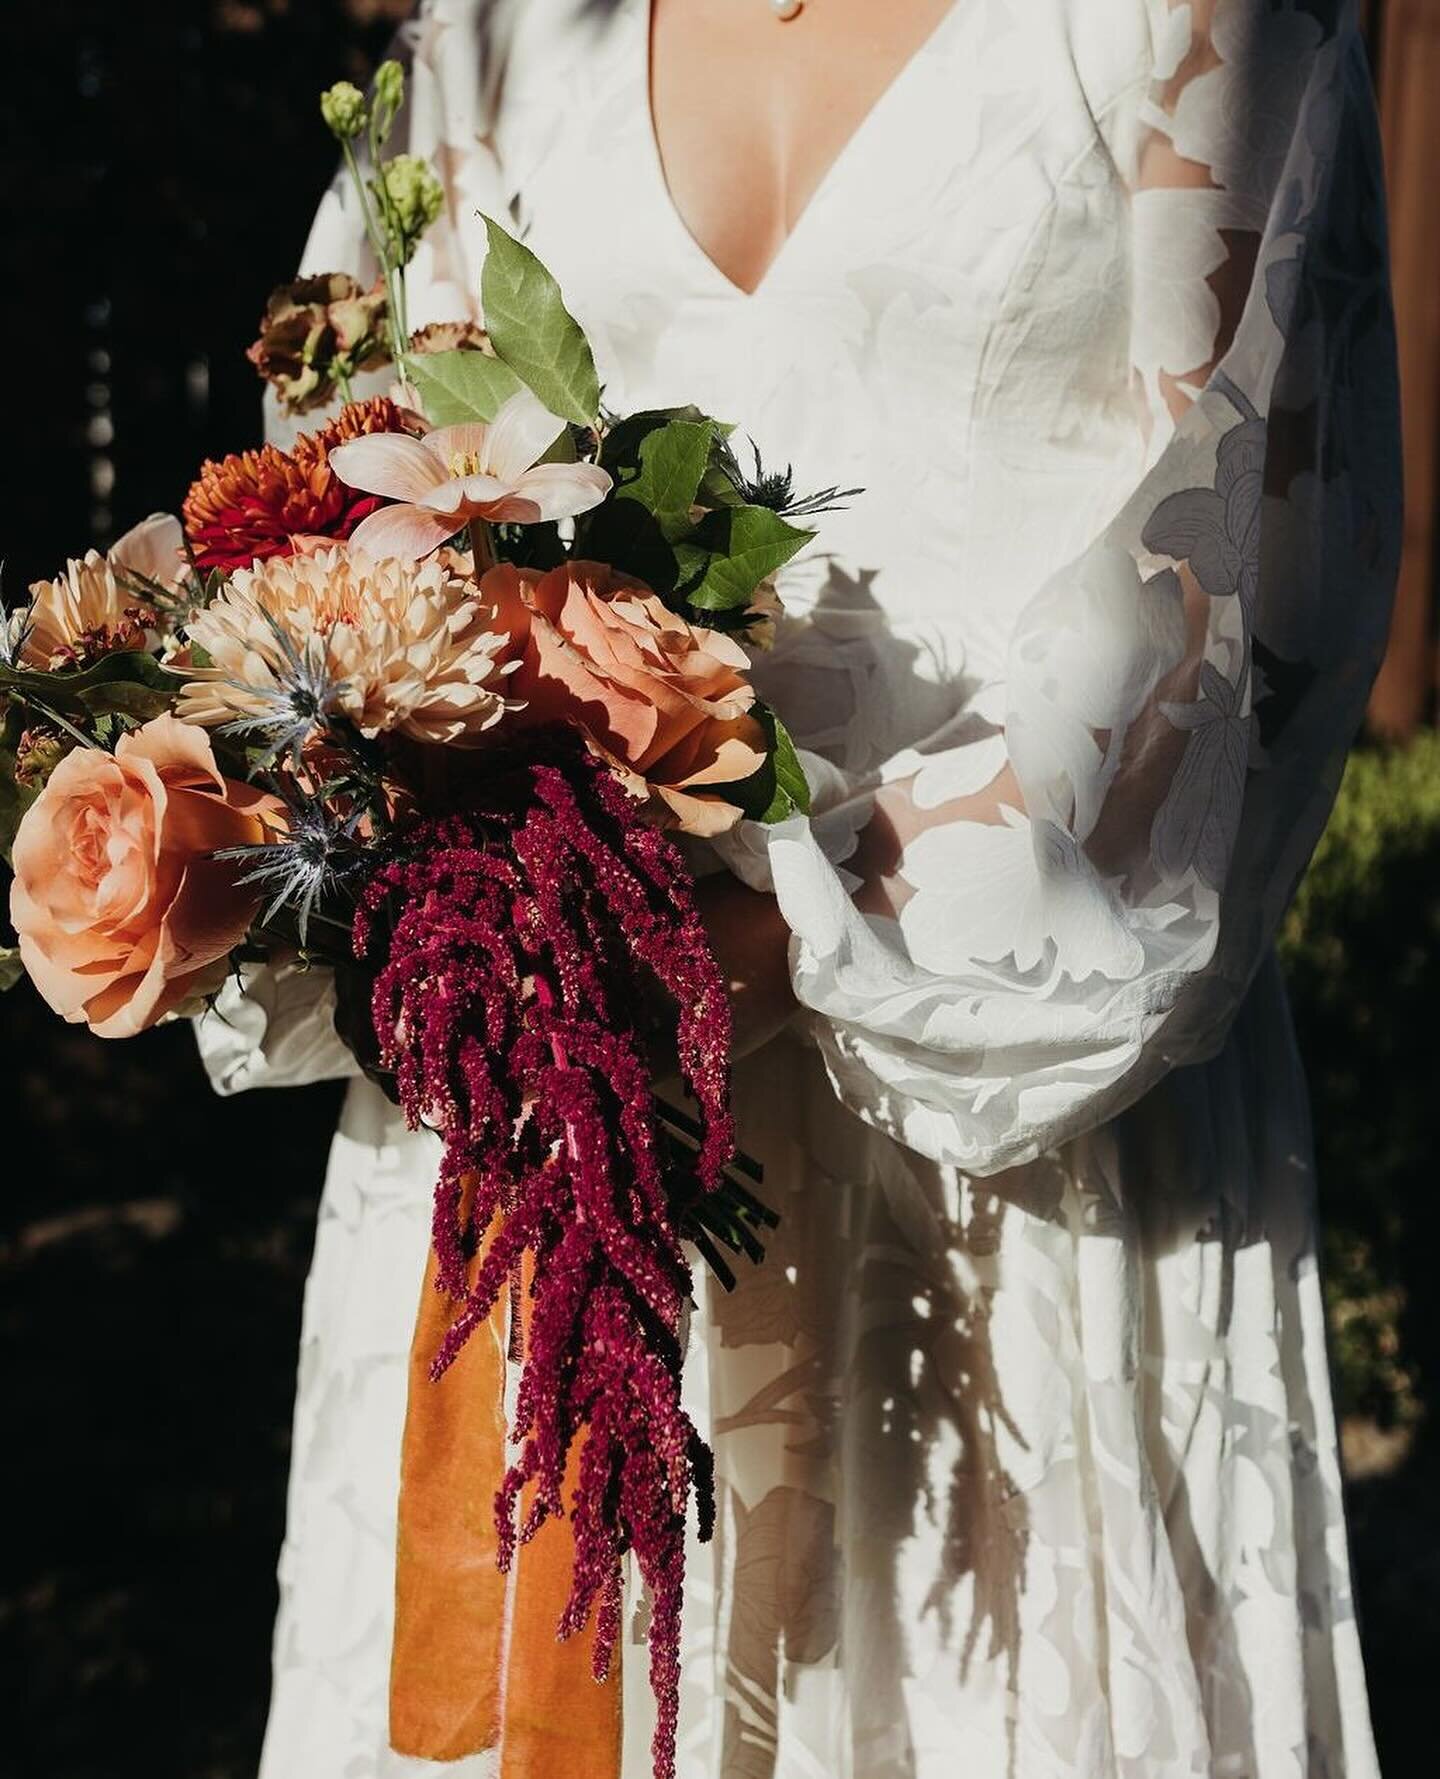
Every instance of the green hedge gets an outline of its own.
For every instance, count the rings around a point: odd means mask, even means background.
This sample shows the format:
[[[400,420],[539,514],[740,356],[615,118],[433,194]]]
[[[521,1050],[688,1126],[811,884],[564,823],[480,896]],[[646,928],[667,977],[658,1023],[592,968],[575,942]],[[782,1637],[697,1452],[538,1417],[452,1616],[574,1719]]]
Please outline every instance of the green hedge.
[[[1440,1392],[1435,1285],[1430,1277],[1437,1251],[1436,1181],[1440,1144],[1440,1044],[1435,1033],[1440,1012],[1440,734],[1427,730],[1402,746],[1364,745],[1349,760],[1336,809],[1283,928],[1281,943],[1314,1104],[1326,1241],[1327,1286],[1342,1407],[1390,1425],[1419,1418],[1426,1388]]]

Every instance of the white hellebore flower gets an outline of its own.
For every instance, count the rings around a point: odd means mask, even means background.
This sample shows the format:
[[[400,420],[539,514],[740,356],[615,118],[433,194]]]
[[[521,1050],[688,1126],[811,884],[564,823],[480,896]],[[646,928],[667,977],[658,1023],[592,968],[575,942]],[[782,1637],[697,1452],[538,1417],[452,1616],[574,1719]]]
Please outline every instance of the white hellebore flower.
[[[612,485],[608,473],[589,463],[538,462],[564,428],[564,422],[546,409],[529,390],[520,390],[503,404],[492,421],[465,423],[439,428],[418,439],[404,433],[376,433],[336,446],[329,454],[329,465],[346,485],[397,502],[368,516],[349,540],[354,549],[376,559],[419,560],[477,519],[495,523],[531,524],[573,517],[601,503]]]

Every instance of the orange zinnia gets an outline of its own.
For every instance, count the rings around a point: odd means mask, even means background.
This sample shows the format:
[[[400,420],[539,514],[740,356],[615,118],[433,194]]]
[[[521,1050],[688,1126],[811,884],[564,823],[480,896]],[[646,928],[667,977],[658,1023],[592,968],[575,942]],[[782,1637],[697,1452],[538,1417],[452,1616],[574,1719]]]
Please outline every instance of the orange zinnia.
[[[315,433],[300,436],[289,453],[271,445],[206,462],[183,503],[184,526],[199,569],[247,567],[262,558],[292,554],[300,537],[345,540],[362,520],[382,504],[378,498],[346,486],[328,464],[330,450],[360,436],[403,430],[401,411],[385,397],[347,405],[333,421]]]

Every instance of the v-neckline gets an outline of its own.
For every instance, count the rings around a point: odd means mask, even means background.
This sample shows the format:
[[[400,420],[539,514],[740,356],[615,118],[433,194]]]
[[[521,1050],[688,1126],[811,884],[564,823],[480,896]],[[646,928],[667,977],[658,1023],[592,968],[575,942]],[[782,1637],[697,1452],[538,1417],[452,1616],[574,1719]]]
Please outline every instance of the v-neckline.
[[[827,165],[754,286],[748,289],[726,273],[698,238],[675,201],[666,173],[656,125],[653,94],[653,0],[637,0],[640,34],[641,119],[649,170],[675,234],[722,292],[738,302],[753,303],[771,287],[818,207],[843,175],[846,164],[857,155],[859,144],[878,126],[930,52],[953,25],[966,0],[953,0],[876,96]]]

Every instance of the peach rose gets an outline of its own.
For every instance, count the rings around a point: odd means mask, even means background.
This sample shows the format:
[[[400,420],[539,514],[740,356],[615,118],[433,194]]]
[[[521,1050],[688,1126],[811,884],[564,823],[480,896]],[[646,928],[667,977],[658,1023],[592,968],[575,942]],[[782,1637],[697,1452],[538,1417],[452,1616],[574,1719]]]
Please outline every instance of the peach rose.
[[[575,561],[538,576],[504,564],[489,571],[481,581],[482,598],[497,608],[499,624],[508,628],[522,660],[506,694],[525,701],[528,721],[566,721],[581,730],[592,750],[611,764],[634,795],[656,798],[672,823],[695,835],[713,835],[732,827],[742,812],[706,788],[740,781],[761,768],[765,758],[765,735],[750,712],[756,695],[745,676],[749,660],[738,644],[719,632],[690,624],[667,607],[648,587],[600,563]]]
[[[12,919],[25,969],[48,1004],[70,1022],[85,1022],[101,1037],[131,1037],[222,979],[224,958],[244,935],[259,899],[236,884],[238,865],[209,857],[217,849],[261,842],[278,823],[275,799],[220,774],[206,733],[167,714],[122,737],[114,753],[80,747],[61,761],[20,825],[13,851]]]

